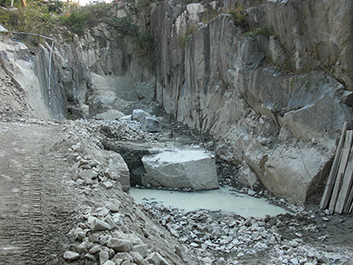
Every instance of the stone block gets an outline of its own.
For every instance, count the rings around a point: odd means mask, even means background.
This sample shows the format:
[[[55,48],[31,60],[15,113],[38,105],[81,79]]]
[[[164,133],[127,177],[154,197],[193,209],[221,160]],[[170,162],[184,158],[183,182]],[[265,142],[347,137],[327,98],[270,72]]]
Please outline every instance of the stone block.
[[[162,130],[161,127],[160,120],[155,116],[148,116],[141,120],[141,127],[143,131],[150,132],[158,132]]]
[[[142,177],[142,184],[145,185],[149,184],[153,186],[160,186],[172,188],[190,188],[194,190],[203,190],[218,189],[218,179],[214,155],[209,152],[198,150],[182,151],[178,150],[176,151],[166,151],[155,155],[142,157],[142,161],[146,170],[147,174]]]

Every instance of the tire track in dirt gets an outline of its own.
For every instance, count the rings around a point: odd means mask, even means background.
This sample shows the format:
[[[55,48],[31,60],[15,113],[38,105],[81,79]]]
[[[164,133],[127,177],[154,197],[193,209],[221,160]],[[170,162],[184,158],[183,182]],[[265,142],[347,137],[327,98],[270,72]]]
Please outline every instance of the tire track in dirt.
[[[69,240],[66,235],[72,224],[72,218],[73,210],[76,206],[71,194],[61,186],[61,176],[68,171],[68,164],[63,160],[63,156],[51,154],[50,149],[62,136],[57,128],[34,125],[22,124],[0,123],[0,234],[0,264],[52,264],[65,263],[62,256],[64,246]]]

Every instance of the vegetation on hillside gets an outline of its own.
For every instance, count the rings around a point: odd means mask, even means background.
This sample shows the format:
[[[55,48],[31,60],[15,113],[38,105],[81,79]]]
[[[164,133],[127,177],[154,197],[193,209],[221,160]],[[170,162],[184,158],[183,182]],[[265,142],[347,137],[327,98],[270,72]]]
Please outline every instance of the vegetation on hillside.
[[[138,43],[141,47],[141,54],[145,55],[150,53],[153,49],[152,38],[150,34],[138,26],[130,15],[122,18],[115,17],[111,14],[114,3],[109,4],[101,3],[79,7],[76,3],[65,2],[54,0],[45,1],[39,0],[27,0],[27,7],[24,7],[18,2],[13,3],[15,8],[0,8],[0,24],[12,32],[22,32],[39,34],[54,37],[58,32],[62,33],[63,37],[69,40],[72,38],[72,33],[82,36],[86,31],[100,23],[104,23],[116,29],[118,34],[127,35],[136,37]],[[146,0],[126,0],[132,13],[135,14],[147,8],[154,1]],[[0,0],[0,4],[4,7],[10,7],[11,0]],[[43,41],[39,38],[35,38],[31,37],[32,44],[37,44]]]

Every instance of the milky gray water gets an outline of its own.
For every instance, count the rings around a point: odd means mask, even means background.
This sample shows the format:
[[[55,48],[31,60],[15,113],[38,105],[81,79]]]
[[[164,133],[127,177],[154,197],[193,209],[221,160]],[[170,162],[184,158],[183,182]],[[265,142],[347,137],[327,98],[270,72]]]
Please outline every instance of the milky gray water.
[[[280,207],[270,204],[265,198],[257,198],[244,194],[229,190],[229,187],[221,187],[217,190],[204,191],[198,192],[186,192],[150,189],[140,189],[131,187],[130,193],[135,199],[139,203],[143,204],[147,200],[149,202],[157,202],[167,206],[171,205],[180,209],[184,209],[186,211],[191,211],[201,209],[206,209],[214,211],[220,210],[226,213],[234,213],[246,217],[263,217],[266,215],[274,216],[282,213],[286,213],[287,211]]]

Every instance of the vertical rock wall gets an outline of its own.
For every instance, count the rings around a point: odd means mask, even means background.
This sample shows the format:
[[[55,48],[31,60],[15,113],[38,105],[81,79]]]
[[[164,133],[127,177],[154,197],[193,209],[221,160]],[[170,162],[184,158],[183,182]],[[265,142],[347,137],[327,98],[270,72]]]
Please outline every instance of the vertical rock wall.
[[[19,115],[32,116],[45,119],[62,119],[65,115],[65,105],[66,98],[62,90],[57,88],[57,81],[55,73],[55,68],[52,61],[51,73],[49,75],[49,57],[50,47],[40,46],[38,52],[34,53],[24,44],[19,41],[5,39],[0,43],[1,61],[1,67],[11,81],[8,85],[12,85],[15,89],[11,91],[20,91],[22,95],[21,98],[21,104],[25,106],[25,113],[19,109],[20,108],[9,101],[4,103],[9,105],[13,113],[22,113]],[[49,78],[51,78],[51,85],[49,88]]]
[[[285,74],[276,66],[294,58],[296,46],[288,43],[291,27],[274,28],[275,36],[268,37],[259,35],[247,37],[242,29],[236,26],[230,15],[220,15],[206,24],[200,24],[203,11],[199,4],[192,4],[182,7],[169,2],[163,2],[152,15],[151,24],[157,46],[157,100],[162,103],[167,112],[171,113],[180,121],[204,133],[208,133],[216,137],[215,151],[223,158],[241,167],[241,178],[251,186],[258,179],[271,191],[276,195],[298,204],[303,204],[309,195],[320,188],[327,175],[334,152],[336,140],[339,136],[344,121],[351,121],[352,113],[348,100],[350,93],[345,85],[339,82],[323,71],[307,71],[300,74]],[[261,24],[257,21],[275,21],[274,11],[277,7],[282,15],[291,10],[297,1],[289,1],[286,5],[273,1],[248,9],[251,29]],[[311,42],[306,30],[310,24],[309,14],[294,15],[294,21],[300,21],[300,32],[296,32],[304,41],[299,48],[304,49]],[[183,48],[179,42],[185,35],[186,29],[198,24],[198,29]],[[320,60],[307,56],[311,61],[326,62],[324,56],[331,58],[331,47],[326,54],[322,54]],[[346,41],[340,39],[344,47],[340,50],[349,49]],[[315,5],[312,15],[320,14]],[[294,61],[298,63],[304,61],[303,56]],[[340,12],[331,12],[332,16],[339,16]]]

